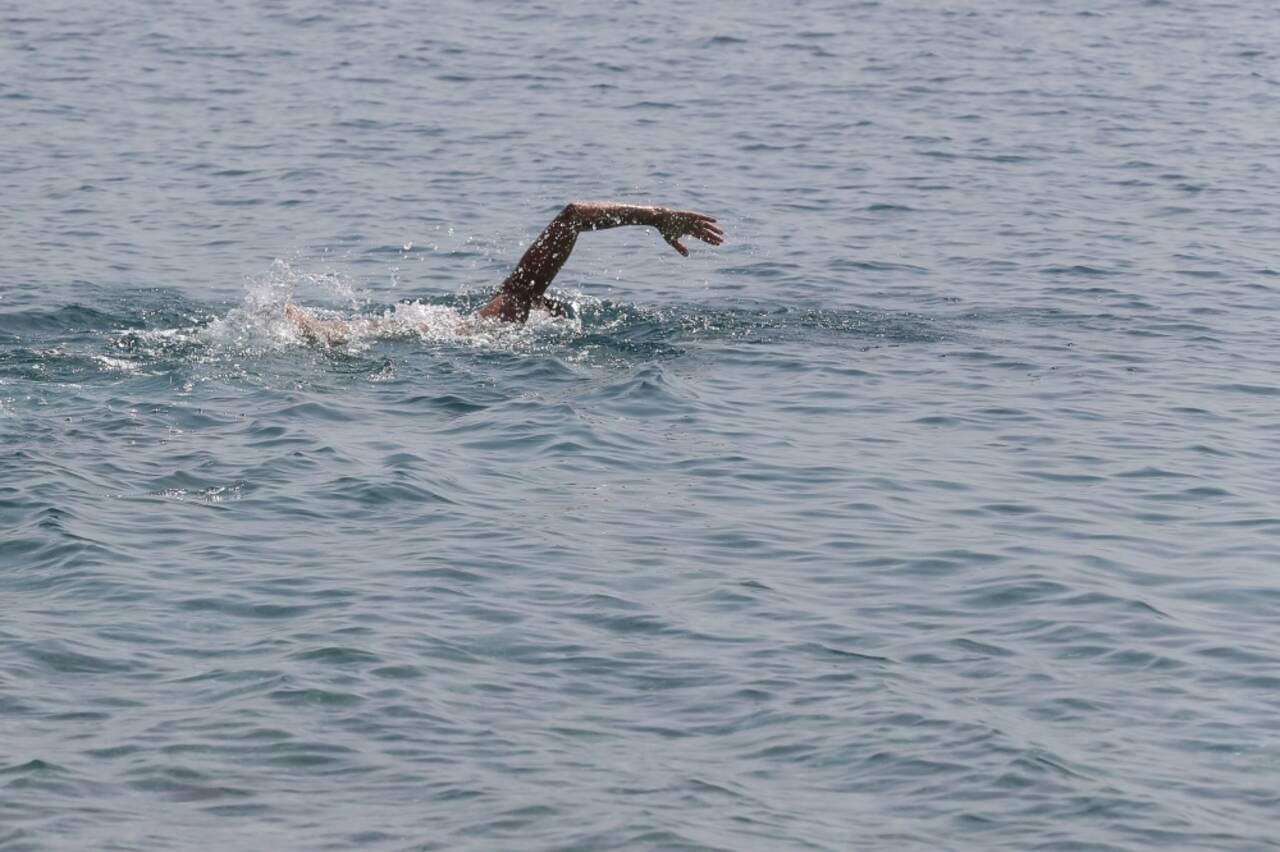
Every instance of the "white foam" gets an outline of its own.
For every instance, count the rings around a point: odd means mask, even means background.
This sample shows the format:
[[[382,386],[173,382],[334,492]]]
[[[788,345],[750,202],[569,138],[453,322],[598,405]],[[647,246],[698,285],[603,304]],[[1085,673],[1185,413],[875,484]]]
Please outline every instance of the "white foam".
[[[330,349],[359,354],[380,341],[409,339],[432,343],[507,350],[538,348],[581,332],[581,321],[575,317],[556,317],[534,310],[524,325],[482,318],[456,307],[422,302],[400,302],[373,313],[357,288],[337,273],[300,271],[284,260],[276,259],[262,275],[249,278],[243,303],[204,325],[128,332],[127,339],[153,355],[192,343],[202,349],[195,360],[217,360],[226,356],[257,355],[305,347],[317,348],[313,338],[286,314],[286,305],[296,304],[318,321],[340,323],[340,340]],[[320,290],[329,297],[348,303],[344,309],[311,306],[299,297],[299,290]],[[118,359],[99,360],[112,369],[137,369]],[[125,347],[126,335],[116,344]]]
[[[129,373],[138,371],[141,365],[135,362],[108,356],[93,356],[93,360],[100,364],[107,369],[116,371]]]

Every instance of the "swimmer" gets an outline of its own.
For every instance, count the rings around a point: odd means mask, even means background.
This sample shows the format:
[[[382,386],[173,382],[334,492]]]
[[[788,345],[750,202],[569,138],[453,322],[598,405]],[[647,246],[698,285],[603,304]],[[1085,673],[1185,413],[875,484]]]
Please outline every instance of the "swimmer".
[[[564,304],[545,296],[545,292],[571,253],[579,233],[630,225],[654,227],[668,244],[683,256],[690,254],[680,238],[693,237],[714,246],[723,243],[723,233],[713,217],[692,211],[605,202],[571,202],[552,220],[524,254],[497,292],[478,312],[479,317],[517,323],[524,323],[532,309],[544,310],[556,315],[565,315]],[[351,334],[352,324],[343,321],[318,319],[297,305],[287,304],[284,313],[309,343],[333,346],[343,344]]]

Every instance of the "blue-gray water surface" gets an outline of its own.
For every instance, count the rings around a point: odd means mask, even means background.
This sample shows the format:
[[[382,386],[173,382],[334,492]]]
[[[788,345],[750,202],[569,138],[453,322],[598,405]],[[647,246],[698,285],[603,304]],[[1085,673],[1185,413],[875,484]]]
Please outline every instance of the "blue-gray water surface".
[[[1280,837],[1280,67],[1280,12],[1264,0],[852,2],[589,3],[0,0],[0,849],[1274,849]],[[463,322],[561,205],[578,197],[669,204],[719,215],[729,242],[681,258],[643,227],[585,235],[554,288],[579,306],[575,317],[493,329]],[[328,350],[307,345],[280,315],[286,300],[389,329]]]

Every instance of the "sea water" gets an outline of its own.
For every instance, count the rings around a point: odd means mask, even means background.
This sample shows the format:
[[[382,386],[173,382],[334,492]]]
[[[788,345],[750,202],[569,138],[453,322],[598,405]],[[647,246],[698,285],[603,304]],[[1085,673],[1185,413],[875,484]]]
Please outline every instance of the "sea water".
[[[0,849],[1273,849],[1280,834],[1280,143],[1280,16],[1262,0],[658,3],[78,2],[0,5]],[[468,323],[550,216],[575,197],[674,205],[718,215],[729,242],[679,257],[649,228],[585,234],[553,290],[577,310],[520,327]],[[290,300],[358,328],[341,347],[309,347],[281,312]]]

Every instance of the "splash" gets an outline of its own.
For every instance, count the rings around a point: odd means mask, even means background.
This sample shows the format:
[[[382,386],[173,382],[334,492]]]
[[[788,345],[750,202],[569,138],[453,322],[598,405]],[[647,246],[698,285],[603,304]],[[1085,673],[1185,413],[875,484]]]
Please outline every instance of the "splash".
[[[285,318],[284,307],[294,300],[298,290],[317,290],[355,306],[362,300],[353,284],[335,272],[300,272],[283,259],[276,259],[262,275],[248,277],[243,301],[222,316],[212,315],[194,316],[194,324],[126,330],[117,335],[116,349],[154,358],[177,356],[197,362],[215,360],[227,355],[259,355],[305,345],[297,327]]]
[[[356,309],[369,303],[369,295],[344,276],[335,271],[311,271],[295,269],[287,260],[276,258],[262,275],[248,277],[246,284],[246,295],[242,307],[251,311],[275,309],[279,311],[299,293],[308,298],[314,292],[318,292],[322,299],[339,302],[351,309]]]
[[[113,361],[101,360],[98,366],[121,371],[139,363],[176,362],[191,364],[227,364],[239,371],[244,358],[256,359],[293,351],[359,357],[381,342],[406,340],[442,346],[529,352],[561,347],[582,334],[580,314],[582,298],[572,302],[577,309],[573,318],[555,317],[535,311],[524,325],[479,318],[474,312],[479,300],[466,293],[437,300],[377,304],[341,274],[300,270],[278,258],[260,275],[248,278],[243,301],[221,315],[202,309],[174,312],[170,318],[185,317],[187,323],[120,330],[114,336]],[[326,345],[317,341],[331,336],[312,333],[305,327],[310,320],[334,332]],[[308,320],[301,322],[286,311],[287,305],[299,306]],[[332,305],[336,300],[342,307],[318,307],[315,302]]]
[[[325,349],[352,355],[362,353],[377,342],[400,339],[483,348],[520,349],[573,336],[581,331],[581,321],[575,318],[558,318],[534,311],[527,323],[518,325],[475,317],[466,298],[449,305],[422,301],[402,302],[379,309],[366,294],[338,273],[302,271],[277,258],[263,275],[249,278],[244,301],[221,318],[214,318],[197,334],[200,345],[245,354],[260,354],[298,347],[315,347],[317,335],[306,327],[310,320],[330,332],[318,336],[331,342]],[[303,322],[285,312],[288,305],[301,303],[299,293],[319,291],[326,301],[346,303],[344,309],[306,307]]]
[[[198,342],[216,348],[230,349],[249,354],[259,354],[306,344],[298,326],[285,317],[285,306],[293,302],[299,290],[317,290],[354,308],[366,301],[351,282],[334,271],[317,272],[296,270],[288,261],[277,258],[262,275],[248,277],[244,302],[229,311],[225,317],[212,319],[200,332]]]
[[[137,362],[115,357],[100,355],[95,355],[92,360],[100,365],[104,371],[111,371],[123,373],[128,373],[137,372],[141,367]]]

